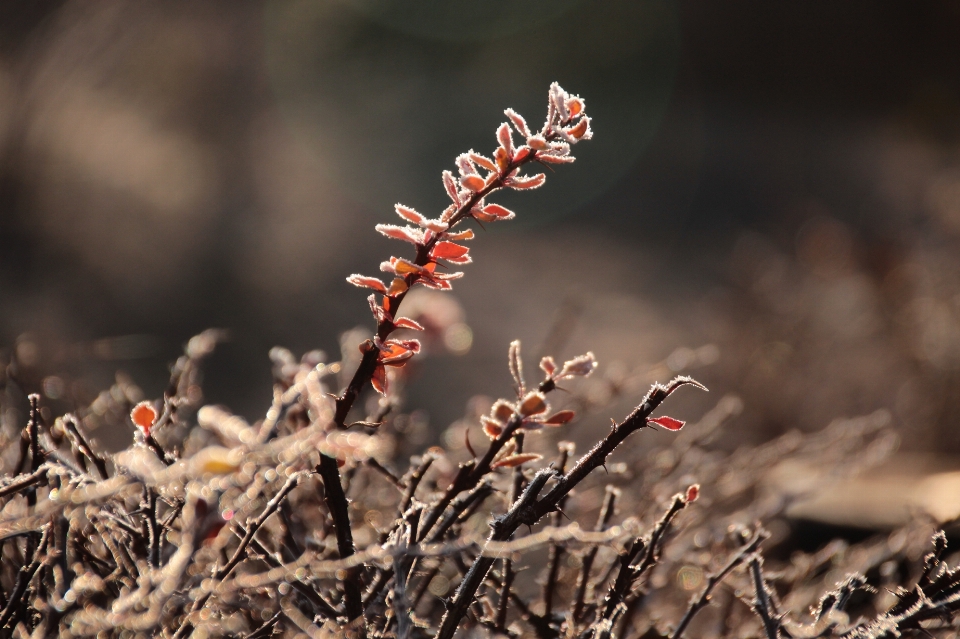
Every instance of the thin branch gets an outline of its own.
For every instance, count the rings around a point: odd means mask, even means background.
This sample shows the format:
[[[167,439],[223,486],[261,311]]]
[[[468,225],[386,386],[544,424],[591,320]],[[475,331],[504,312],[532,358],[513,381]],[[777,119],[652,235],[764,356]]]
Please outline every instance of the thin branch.
[[[268,502],[259,516],[252,522],[248,522],[247,530],[230,560],[213,575],[213,580],[218,583],[223,581],[245,557],[247,549],[254,537],[270,516],[276,512],[280,504],[297,485],[303,473],[298,472],[291,475],[275,496]],[[185,615],[182,624],[174,634],[172,639],[179,639],[187,636],[194,626],[190,621],[191,616],[206,604],[215,589],[211,588],[204,594],[197,598],[189,613]]]
[[[771,613],[772,605],[770,592],[762,573],[762,557],[756,552],[749,560],[749,565],[754,584],[756,599],[752,607],[761,620],[768,639],[780,639],[780,622]]]
[[[575,622],[580,621],[582,617],[585,597],[592,567],[599,549],[595,546],[589,549],[583,558],[581,572],[577,583],[575,599],[570,618]],[[602,532],[607,526],[614,513],[616,501],[620,494],[620,490],[609,484],[605,490],[605,496],[595,528],[595,532]]]
[[[753,535],[745,545],[737,551],[719,571],[708,575],[706,584],[702,592],[691,600],[689,606],[670,639],[680,639],[687,627],[698,612],[709,603],[710,595],[719,583],[749,556],[757,551],[764,540],[771,535],[765,530],[758,526]]]
[[[646,420],[659,405],[675,390],[685,384],[698,384],[691,379],[679,376],[666,386],[656,385],[650,390],[644,401],[620,424],[614,424],[610,433],[589,452],[581,458],[569,472],[560,477],[546,495],[537,499],[548,480],[556,475],[552,470],[541,470],[530,483],[523,494],[505,515],[493,521],[490,541],[505,541],[521,525],[533,526],[546,514],[555,510],[560,501],[593,470],[604,464],[608,456],[631,434],[646,426]],[[490,558],[483,556],[476,560],[457,591],[454,601],[444,615],[436,639],[451,639],[461,620],[493,562]]]
[[[50,536],[51,526],[47,525],[43,529],[39,542],[35,550],[29,554],[25,563],[20,569],[16,583],[7,603],[0,616],[0,629],[5,629],[12,620],[16,612],[22,609],[26,592],[30,583],[39,570],[43,562],[41,556],[46,550]]]
[[[550,548],[548,562],[547,576],[542,589],[542,597],[544,604],[543,618],[549,619],[551,614],[561,560],[564,553],[563,547],[558,544],[553,544]],[[565,473],[568,459],[575,449],[574,444],[570,442],[560,442],[559,447],[559,458],[556,465],[559,473]],[[558,503],[557,509],[553,515],[552,526],[557,527],[561,526],[563,516],[562,512],[566,497]],[[551,634],[546,637],[538,632],[542,639],[555,636]]]
[[[349,557],[356,552],[351,528],[348,502],[340,481],[340,476],[337,459],[321,453],[320,464],[315,468],[323,480],[324,490],[324,498],[333,521],[339,554],[342,559]],[[350,622],[363,614],[363,598],[357,570],[350,570],[342,584],[344,592],[346,614]]]

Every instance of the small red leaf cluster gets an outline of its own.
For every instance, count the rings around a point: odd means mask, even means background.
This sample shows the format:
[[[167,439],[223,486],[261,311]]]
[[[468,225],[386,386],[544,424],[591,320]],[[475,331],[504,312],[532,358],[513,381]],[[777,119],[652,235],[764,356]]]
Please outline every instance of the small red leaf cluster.
[[[386,374],[383,366],[399,366],[420,349],[407,348],[401,353],[395,352],[398,346],[386,337],[396,328],[423,329],[412,320],[395,316],[406,291],[416,285],[442,290],[450,290],[452,281],[463,276],[463,272],[443,270],[448,265],[466,265],[472,261],[468,247],[460,243],[474,238],[473,230],[453,231],[454,227],[467,218],[481,223],[508,220],[516,216],[513,212],[498,204],[485,202],[488,196],[503,188],[521,190],[537,188],[545,182],[545,174],[521,175],[523,165],[536,161],[543,164],[572,162],[571,145],[591,138],[590,118],[585,115],[583,99],[570,94],[555,83],[549,88],[547,120],[539,132],[531,131],[524,118],[511,109],[504,111],[510,121],[501,124],[496,133],[498,144],[491,158],[471,150],[456,158],[459,179],[450,171],[442,171],[442,183],[451,203],[437,219],[428,218],[410,207],[397,203],[396,212],[408,225],[378,224],[375,229],[388,238],[412,244],[417,252],[413,260],[394,256],[381,263],[380,270],[393,276],[389,285],[378,278],[355,274],[347,278],[348,283],[375,291],[369,298],[371,310],[378,324],[377,337],[364,352],[376,347],[381,353],[371,381],[379,392],[386,393]],[[514,129],[525,142],[519,146],[514,145]]]

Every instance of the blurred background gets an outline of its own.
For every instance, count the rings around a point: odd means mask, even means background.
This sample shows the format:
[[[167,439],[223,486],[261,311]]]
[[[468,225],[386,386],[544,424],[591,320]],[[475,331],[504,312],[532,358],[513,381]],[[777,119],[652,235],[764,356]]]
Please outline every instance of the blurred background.
[[[539,191],[505,195],[500,201],[518,212],[518,220],[480,232],[466,276],[439,310],[449,329],[409,371],[407,408],[423,408],[428,440],[467,410],[473,395],[508,396],[507,344],[520,337],[530,369],[548,351],[560,358],[593,349],[608,380],[640,371],[641,383],[592,420],[601,425],[637,401],[650,381],[689,371],[718,394],[675,402],[670,414],[693,419],[724,394],[737,393],[745,407],[728,434],[729,445],[764,440],[792,428],[815,431],[836,418],[888,410],[908,449],[960,452],[960,91],[960,7],[955,3],[809,3],[534,0],[525,1],[271,0],[264,2],[71,2],[37,0],[0,6],[0,344],[27,384],[67,408],[92,401],[121,371],[150,397],[161,396],[170,365],[191,335],[213,326],[231,334],[206,365],[205,396],[255,420],[271,402],[271,346],[284,345],[297,354],[317,348],[338,359],[342,332],[373,326],[362,292],[343,281],[352,272],[376,275],[380,261],[401,248],[374,233],[373,224],[396,221],[392,208],[397,200],[435,216],[445,204],[439,173],[470,147],[489,154],[504,107],[512,106],[536,124],[545,116],[547,87],[552,80],[585,98],[596,137],[576,148],[577,164],[559,167]]]

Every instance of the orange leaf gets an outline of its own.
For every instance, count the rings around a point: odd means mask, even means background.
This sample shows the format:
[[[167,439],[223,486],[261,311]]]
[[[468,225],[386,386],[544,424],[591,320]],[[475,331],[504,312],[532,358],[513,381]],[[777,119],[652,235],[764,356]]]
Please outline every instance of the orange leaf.
[[[371,383],[375,390],[382,395],[386,396],[387,392],[387,386],[386,371],[383,365],[377,365],[371,378]]]
[[[402,258],[398,258],[392,265],[397,275],[405,275],[414,273],[418,274],[422,272],[422,268],[417,265]],[[391,258],[392,263],[395,258]]]
[[[347,278],[347,281],[355,286],[372,289],[381,293],[386,293],[387,291],[386,286],[379,279],[371,277],[363,276],[359,274],[354,274]]]
[[[408,286],[406,282],[403,278],[394,278],[391,284],[389,289],[385,291],[385,294],[389,296],[395,296],[403,293],[408,290]]]
[[[430,254],[433,259],[461,259],[467,256],[469,248],[447,241],[441,241],[435,245]]]
[[[504,207],[497,204],[489,204],[482,209],[484,213],[492,216],[498,220],[509,220],[515,218],[515,213]]]
[[[474,192],[478,192],[484,188],[485,184],[484,180],[477,175],[468,175],[460,178],[460,184],[466,189]]]
[[[568,131],[568,134],[577,139],[582,138],[587,131],[589,124],[589,120],[585,117],[580,120],[577,125],[576,125]]]
[[[496,439],[502,432],[502,425],[498,421],[483,415],[480,419],[483,425],[484,431],[490,439]]]
[[[543,394],[538,392],[531,392],[524,397],[519,407],[518,412],[525,416],[529,416],[539,414],[545,412],[548,407]]]
[[[513,415],[515,411],[514,406],[503,400],[499,400],[491,407],[491,416],[496,419],[503,422],[508,421]]]
[[[145,435],[149,435],[151,430],[158,417],[157,411],[149,401],[144,401],[137,404],[131,411],[130,416],[132,421],[142,430]]]
[[[492,464],[491,468],[511,467],[515,467],[527,462],[534,461],[541,459],[542,455],[531,453],[525,453],[508,456]]]
[[[450,240],[465,241],[473,239],[475,235],[473,230],[468,229],[463,231],[454,233],[448,233],[445,237]]]
[[[545,425],[557,426],[570,422],[575,416],[575,412],[568,410],[562,410],[564,411],[559,411],[542,422]]]

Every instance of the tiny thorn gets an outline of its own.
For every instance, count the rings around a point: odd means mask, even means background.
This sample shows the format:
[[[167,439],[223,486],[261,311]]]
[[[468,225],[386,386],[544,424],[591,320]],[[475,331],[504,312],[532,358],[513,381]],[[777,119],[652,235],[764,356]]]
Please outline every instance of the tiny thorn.
[[[470,441],[469,434],[469,428],[464,429],[465,441],[465,446],[473,458],[476,459],[477,455],[472,446]]]

